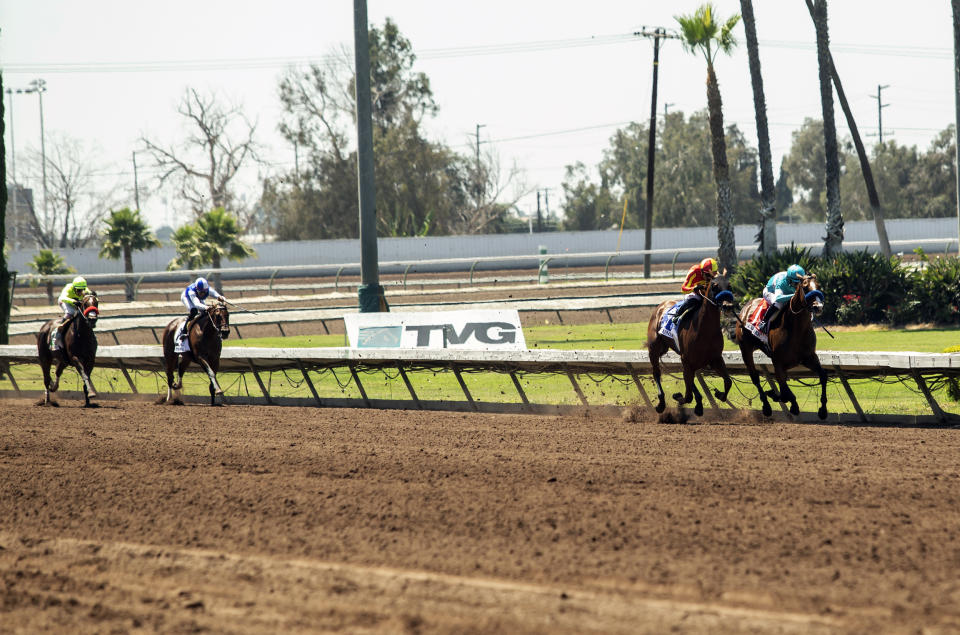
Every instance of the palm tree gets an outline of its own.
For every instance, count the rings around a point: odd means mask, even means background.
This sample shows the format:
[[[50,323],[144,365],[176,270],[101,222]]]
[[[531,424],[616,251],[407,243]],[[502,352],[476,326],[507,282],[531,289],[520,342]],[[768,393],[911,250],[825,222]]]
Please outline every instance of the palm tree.
[[[172,236],[177,252],[176,258],[168,265],[168,269],[189,268],[194,269],[209,264],[215,270],[220,269],[222,260],[226,258],[230,260],[239,261],[251,256],[255,256],[255,250],[239,239],[240,229],[236,218],[221,207],[212,210],[204,214],[193,224],[179,228]],[[220,276],[215,272],[212,282],[216,288],[220,288]]]
[[[828,54],[830,59],[830,68],[831,78],[857,152],[869,200],[873,214],[881,252],[885,257],[890,258],[892,254],[886,230],[883,209],[880,203],[868,157],[847,99],[838,73],[831,54]],[[812,0],[805,0],[812,19],[814,16],[814,8]]]
[[[122,257],[124,264],[124,273],[129,274],[133,273],[132,255],[134,251],[141,251],[161,246],[160,242],[153,234],[141,216],[139,210],[133,211],[128,208],[124,208],[116,211],[111,211],[109,217],[105,220],[106,228],[103,234],[103,242],[99,254],[100,258],[118,259]],[[134,300],[134,282],[132,276],[128,275],[125,280],[126,298],[128,302]]]
[[[776,225],[775,187],[772,171],[772,163],[764,92],[752,0],[740,0],[741,12],[744,23],[755,110],[761,178],[761,200],[759,243],[761,254],[771,255],[777,250]]]
[[[731,195],[722,109],[722,102],[714,66],[714,60],[719,52],[730,53],[737,43],[731,32],[741,17],[736,14],[722,24],[714,20],[714,7],[709,3],[701,6],[691,15],[675,17],[681,28],[681,38],[685,48],[692,53],[702,53],[707,63],[707,93],[714,177],[717,189],[718,254],[720,268],[732,271],[737,263]]]
[[[51,276],[62,275],[76,272],[74,268],[66,265],[65,261],[62,256],[49,249],[41,249],[28,264],[41,278],[32,283],[32,286],[42,283],[46,285],[46,288],[49,304],[54,305],[54,282]]]
[[[843,231],[843,223],[839,185],[840,171],[833,101],[833,86],[831,82],[832,63],[830,58],[827,7],[826,0],[814,0],[814,12],[813,19],[815,28],[825,143],[826,196],[827,200],[826,223],[826,234],[824,248],[824,257],[831,258],[842,251]]]
[[[954,68],[955,114],[955,122],[956,126],[955,130],[960,130],[960,0],[951,0],[953,25],[954,43]],[[957,165],[960,165],[960,143],[955,143],[955,160]],[[957,196],[958,226],[958,237],[960,237],[960,196]],[[960,194],[960,168],[956,172],[956,191]],[[958,253],[960,253],[960,243],[958,243]]]

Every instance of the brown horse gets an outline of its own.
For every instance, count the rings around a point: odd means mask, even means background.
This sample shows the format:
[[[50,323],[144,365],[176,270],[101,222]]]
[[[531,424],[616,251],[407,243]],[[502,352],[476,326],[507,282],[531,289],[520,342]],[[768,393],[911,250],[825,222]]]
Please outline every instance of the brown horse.
[[[648,324],[647,346],[654,379],[658,390],[657,412],[662,413],[665,408],[664,393],[661,382],[660,358],[669,350],[674,350],[680,355],[685,385],[685,394],[676,393],[672,396],[680,405],[696,401],[694,412],[699,416],[703,414],[702,395],[694,384],[695,372],[708,365],[724,379],[724,391],[714,391],[716,398],[724,402],[732,384],[722,356],[724,344],[720,318],[721,312],[734,306],[734,298],[725,275],[719,274],[710,281],[699,308],[694,310],[694,315],[686,317],[678,326],[679,351],[673,340],[658,333],[663,314],[677,301],[667,301],[658,305]]]
[[[37,335],[38,354],[44,381],[44,398],[42,405],[58,406],[57,402],[51,399],[51,394],[58,390],[61,374],[68,363],[76,369],[82,380],[85,403],[83,407],[97,407],[89,400],[97,396],[90,377],[94,365],[98,345],[94,330],[99,315],[98,300],[95,292],[89,291],[81,299],[77,314],[68,320],[61,330],[61,345],[57,350],[51,350],[50,341],[59,319],[50,320],[41,327]],[[50,372],[54,359],[57,363],[53,380]]]
[[[759,393],[764,415],[769,416],[773,413],[767,397],[781,403],[790,402],[790,413],[796,415],[800,412],[796,397],[787,384],[787,369],[802,364],[819,375],[821,390],[820,407],[817,414],[820,419],[826,419],[826,384],[827,378],[816,353],[816,335],[811,317],[822,313],[824,296],[818,288],[816,276],[812,274],[802,278],[787,305],[779,314],[779,325],[770,325],[767,346],[743,326],[745,320],[757,307],[759,303],[766,302],[763,298],[756,298],[743,307],[735,332],[744,362]],[[764,391],[753,358],[753,352],[758,349],[764,350],[771,358],[779,390]]]
[[[223,391],[217,382],[216,373],[218,372],[223,339],[229,338],[229,311],[222,301],[201,314],[192,324],[188,335],[189,351],[182,353],[175,353],[175,337],[181,323],[185,321],[186,317],[177,318],[169,323],[164,330],[162,341],[168,387],[166,398],[160,401],[164,403],[182,404],[180,397],[184,372],[191,362],[195,362],[203,368],[210,380],[209,387],[211,405],[216,405],[216,395],[222,395]],[[175,368],[178,374],[175,382],[174,375]]]

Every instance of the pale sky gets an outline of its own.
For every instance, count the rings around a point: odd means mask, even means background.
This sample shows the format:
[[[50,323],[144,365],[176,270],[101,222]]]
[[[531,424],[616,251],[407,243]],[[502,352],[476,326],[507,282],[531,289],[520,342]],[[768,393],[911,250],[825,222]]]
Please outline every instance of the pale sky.
[[[93,149],[105,177],[128,183],[132,203],[132,153],[141,134],[164,143],[177,142],[187,134],[176,108],[186,88],[211,90],[258,121],[258,136],[275,171],[293,166],[293,150],[275,131],[281,111],[277,94],[278,79],[289,64],[321,60],[339,46],[353,46],[353,1],[176,0],[152,3],[137,0],[0,0],[0,59],[6,88],[21,88],[37,77],[48,82],[43,99],[46,136],[69,135]],[[676,28],[675,15],[693,12],[700,2],[595,0],[588,2],[506,0],[367,0],[370,22],[380,25],[389,15],[412,43],[418,59],[415,69],[429,75],[440,113],[427,127],[433,135],[464,153],[473,153],[475,125],[482,124],[481,141],[494,147],[505,166],[516,160],[531,188],[549,188],[551,208],[558,211],[565,166],[580,160],[592,169],[618,126],[650,119],[652,42],[629,35],[644,26]],[[877,132],[877,86],[882,84],[884,137],[925,150],[936,133],[954,121],[954,93],[951,12],[947,0],[891,1],[833,0],[829,5],[832,52],[862,134]],[[807,117],[821,118],[813,27],[803,0],[754,0],[775,165],[790,147],[790,135]],[[704,60],[688,53],[674,40],[662,45],[658,108],[691,112],[706,107]],[[755,145],[754,111],[742,26],[736,27],[740,45],[732,57],[719,57],[717,64],[726,124],[736,123]],[[39,109],[36,95],[13,95],[16,153],[39,147]],[[159,193],[140,203],[154,225],[180,222]],[[715,2],[721,19],[740,11],[739,1]],[[259,194],[253,174],[247,176],[246,199],[253,202]],[[39,190],[39,182],[18,170],[18,180]],[[535,210],[535,194],[521,200],[521,210]],[[10,162],[10,99],[7,95],[7,152]],[[837,120],[841,136],[848,132],[837,104]],[[152,184],[144,171],[140,183]]]

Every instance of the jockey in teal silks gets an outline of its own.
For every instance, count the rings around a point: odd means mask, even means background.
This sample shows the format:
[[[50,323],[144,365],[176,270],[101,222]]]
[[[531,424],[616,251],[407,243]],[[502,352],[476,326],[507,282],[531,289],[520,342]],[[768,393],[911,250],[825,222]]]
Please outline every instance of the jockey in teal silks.
[[[763,297],[769,306],[762,325],[760,329],[766,332],[785,304],[789,302],[795,293],[797,286],[806,274],[803,268],[797,264],[789,265],[787,270],[776,273],[769,280],[763,291]]]

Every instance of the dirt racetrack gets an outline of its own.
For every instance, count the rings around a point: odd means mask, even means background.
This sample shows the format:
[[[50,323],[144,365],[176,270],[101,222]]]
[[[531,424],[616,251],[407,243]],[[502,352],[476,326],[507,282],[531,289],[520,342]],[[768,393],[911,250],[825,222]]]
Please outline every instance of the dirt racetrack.
[[[518,632],[955,632],[960,630],[960,430],[734,422],[677,425],[618,418],[519,416],[260,407],[161,406],[127,402],[86,411],[65,400],[60,409],[4,400],[0,431],[0,631],[5,632]]]

